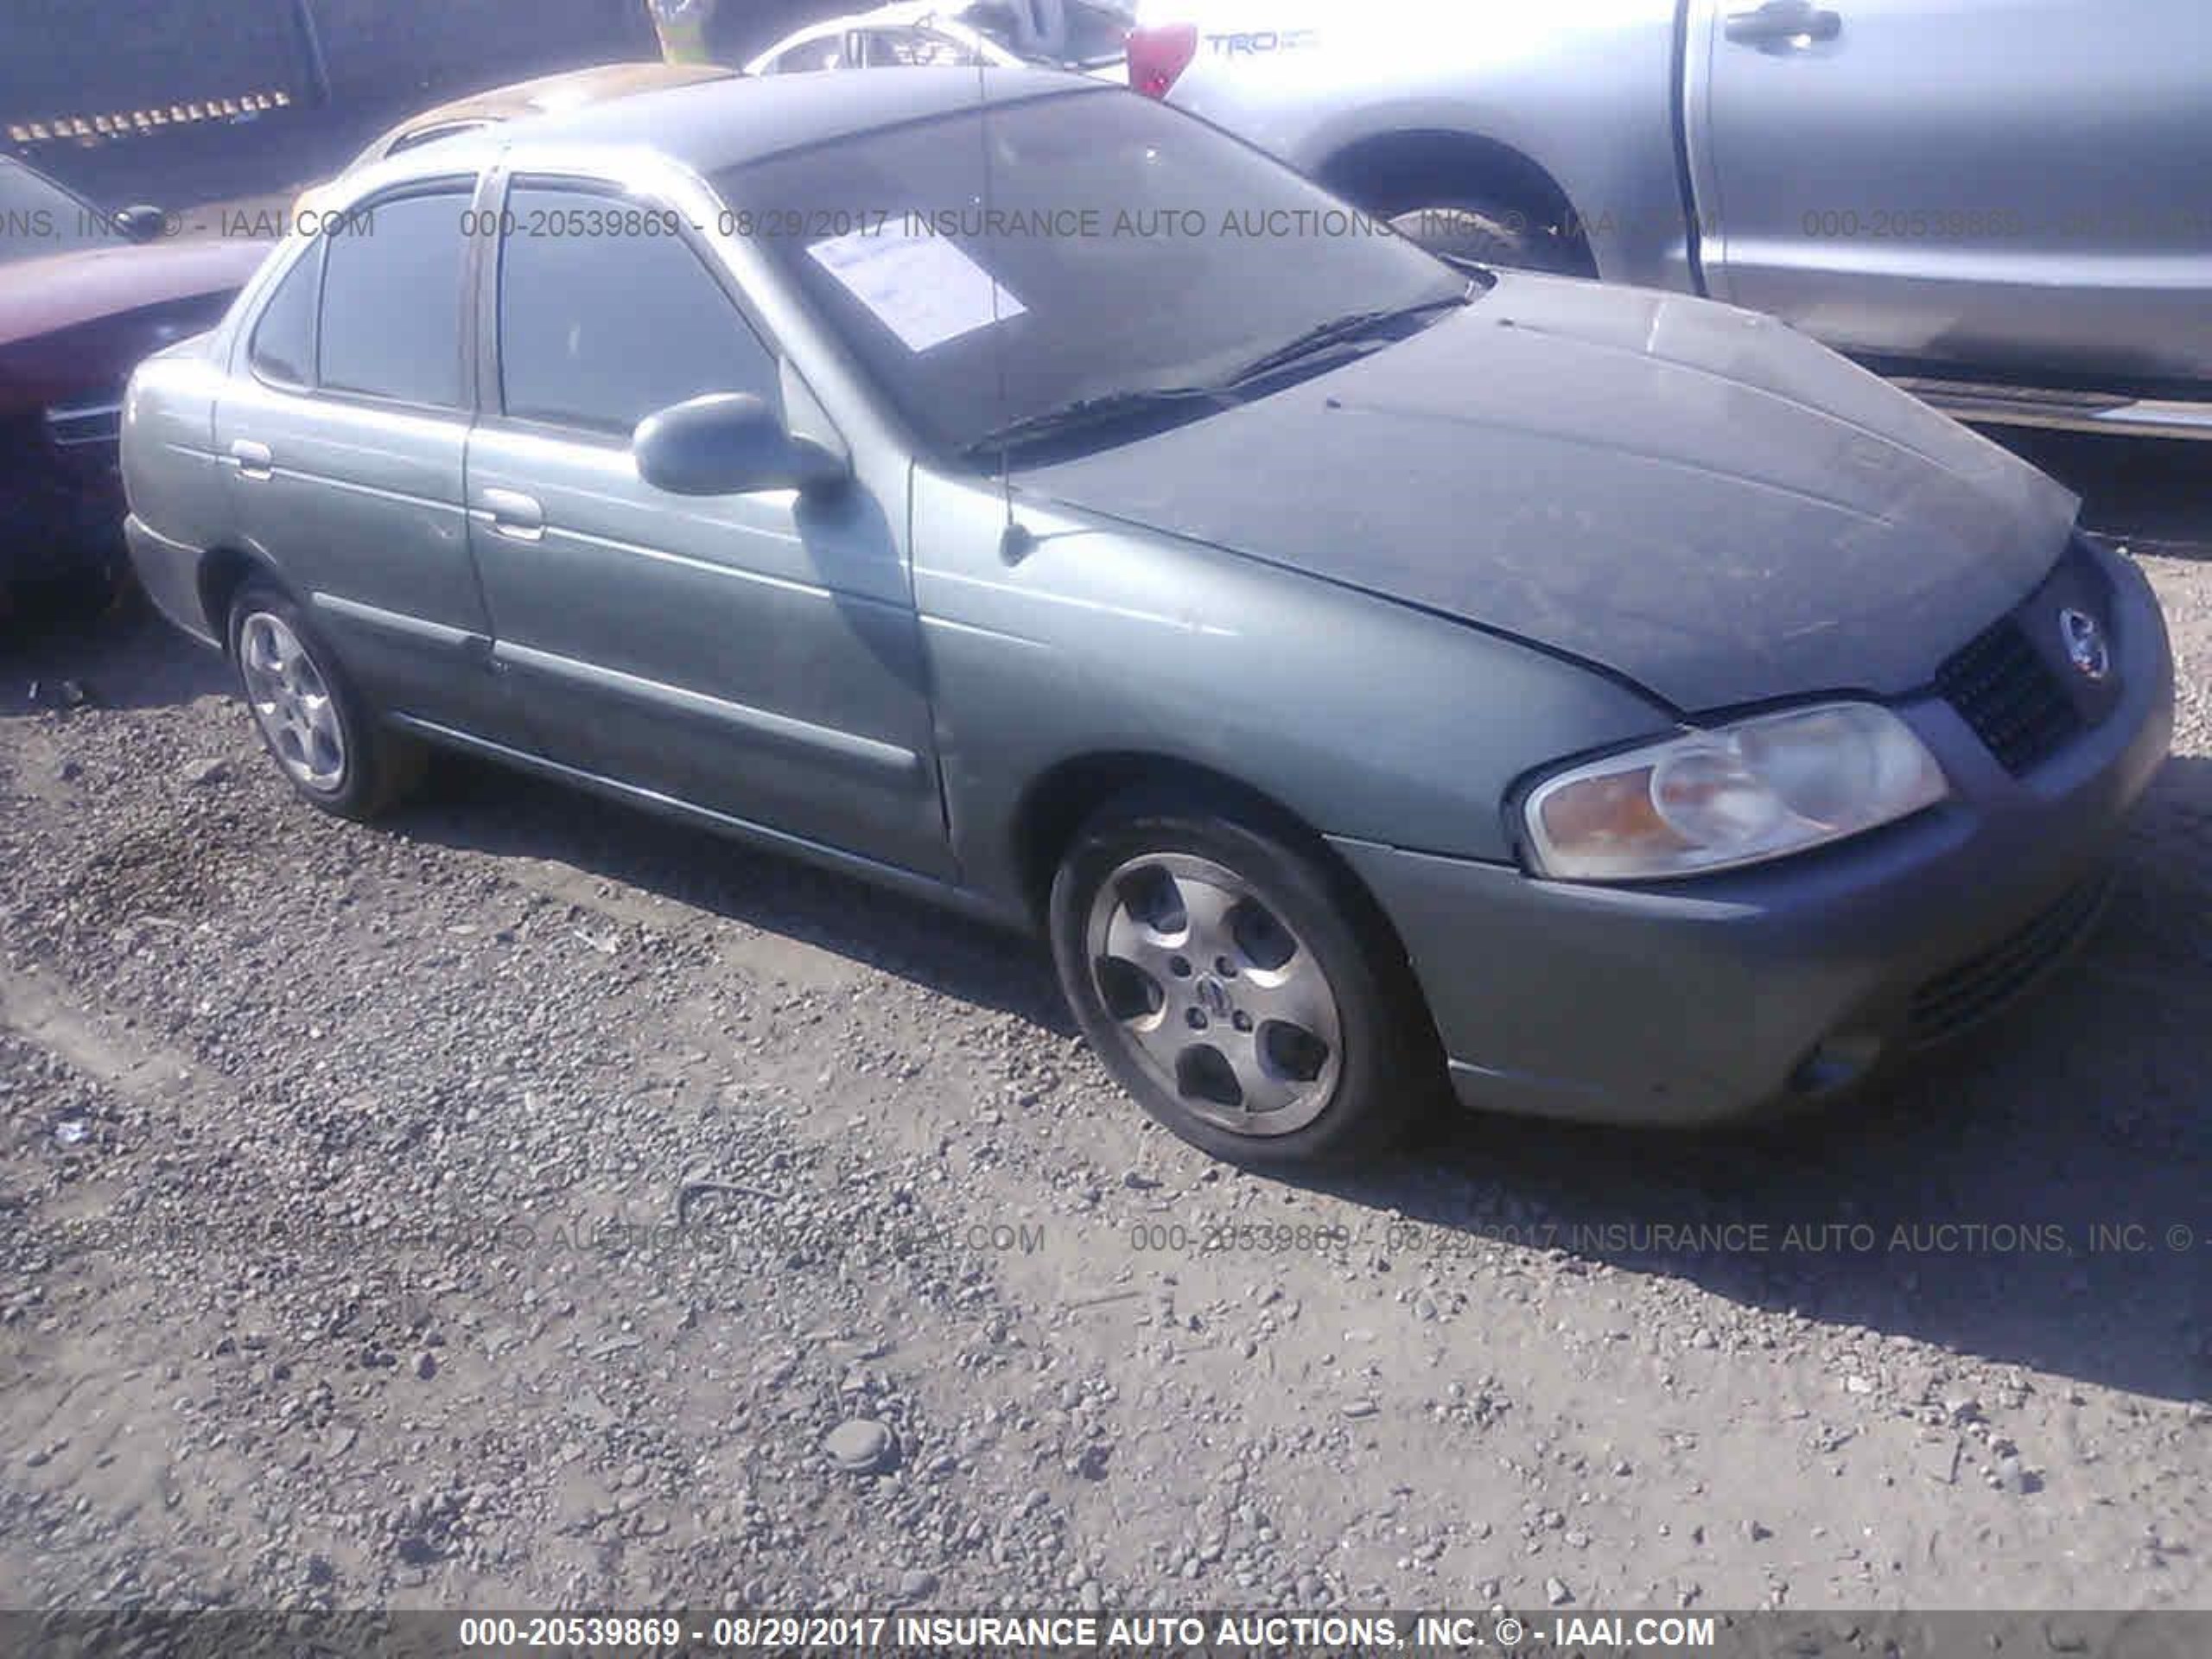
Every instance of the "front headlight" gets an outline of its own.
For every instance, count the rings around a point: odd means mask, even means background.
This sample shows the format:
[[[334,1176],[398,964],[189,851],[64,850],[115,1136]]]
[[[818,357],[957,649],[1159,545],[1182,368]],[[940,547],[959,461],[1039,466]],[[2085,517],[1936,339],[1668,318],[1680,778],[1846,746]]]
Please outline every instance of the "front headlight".
[[[1606,757],[1546,779],[1528,796],[1523,811],[1537,872],[1558,879],[1604,881],[1686,875],[1761,861],[1833,842],[1910,815],[1946,797],[1949,787],[1938,763],[1905,723],[1888,709],[1873,704],[1839,702],[1752,718]]]

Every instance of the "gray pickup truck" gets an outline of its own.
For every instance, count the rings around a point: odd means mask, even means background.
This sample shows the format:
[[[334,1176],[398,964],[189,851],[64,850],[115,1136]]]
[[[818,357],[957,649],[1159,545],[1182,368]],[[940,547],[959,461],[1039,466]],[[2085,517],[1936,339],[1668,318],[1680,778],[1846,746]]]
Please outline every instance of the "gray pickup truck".
[[[1446,251],[1703,295],[1776,315],[1968,418],[2212,438],[2212,3],[2201,0],[1141,0],[1128,49],[1131,84],[1239,134]]]

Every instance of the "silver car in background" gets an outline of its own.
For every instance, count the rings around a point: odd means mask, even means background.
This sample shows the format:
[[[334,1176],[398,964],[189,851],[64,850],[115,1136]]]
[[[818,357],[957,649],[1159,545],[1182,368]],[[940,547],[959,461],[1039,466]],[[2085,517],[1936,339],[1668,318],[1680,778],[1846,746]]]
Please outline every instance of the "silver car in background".
[[[2174,688],[2163,619],[2141,574],[2075,533],[2072,496],[1990,443],[1772,321],[1700,300],[1446,264],[1218,130],[1094,81],[1024,69],[776,77],[662,92],[424,147],[342,181],[345,234],[291,239],[217,331],[139,369],[124,431],[133,556],[163,612],[229,655],[267,747],[303,798],[357,817],[396,800],[430,743],[467,749],[1048,937],[1070,1005],[1105,1065],[1162,1123],[1219,1155],[1286,1163],[1380,1146],[1449,1081],[1471,1105],[1671,1124],[1840,1099],[1974,1024],[2040,976],[2096,918],[2102,858],[2167,749]]]

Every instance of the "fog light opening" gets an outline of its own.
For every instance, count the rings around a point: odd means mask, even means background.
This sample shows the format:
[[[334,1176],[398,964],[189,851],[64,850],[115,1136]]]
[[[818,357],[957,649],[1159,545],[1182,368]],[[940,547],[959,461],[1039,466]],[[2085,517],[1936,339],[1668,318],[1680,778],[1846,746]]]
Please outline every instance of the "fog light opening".
[[[1788,1085],[1790,1093],[1802,1098],[1817,1098],[1841,1093],[1860,1082],[1872,1071],[1883,1051],[1882,1039],[1871,1032],[1839,1033],[1822,1041],[1802,1059],[1790,1075]]]

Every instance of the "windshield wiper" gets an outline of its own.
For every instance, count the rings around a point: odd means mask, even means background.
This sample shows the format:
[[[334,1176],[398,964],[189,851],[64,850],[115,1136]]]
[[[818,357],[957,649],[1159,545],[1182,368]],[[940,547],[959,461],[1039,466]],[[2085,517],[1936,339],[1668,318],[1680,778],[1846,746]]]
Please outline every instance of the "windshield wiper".
[[[1367,337],[1433,311],[1471,304],[1478,290],[1472,283],[1461,292],[1393,308],[1352,313],[1322,323],[1246,365],[1221,385],[1126,389],[1077,400],[1016,419],[963,444],[961,454],[971,458],[1063,437],[1088,429],[1135,421],[1197,402],[1224,404],[1238,400],[1246,385],[1336,346]]]
[[[962,454],[970,457],[1014,448],[1098,427],[1113,425],[1196,402],[1224,400],[1226,394],[1219,388],[1193,386],[1128,389],[1081,399],[1024,416],[988,432],[962,446]]]
[[[1438,309],[1461,307],[1473,302],[1473,286],[1457,294],[1395,308],[1351,313],[1319,324],[1241,367],[1227,384],[1237,387],[1334,346],[1371,336],[1401,322]]]

